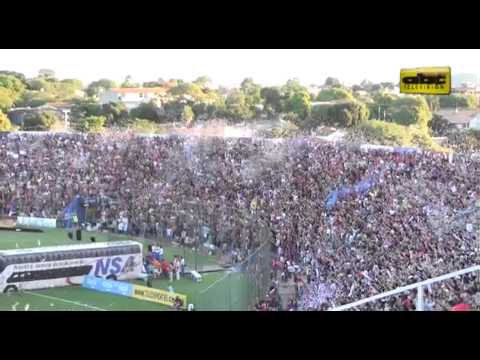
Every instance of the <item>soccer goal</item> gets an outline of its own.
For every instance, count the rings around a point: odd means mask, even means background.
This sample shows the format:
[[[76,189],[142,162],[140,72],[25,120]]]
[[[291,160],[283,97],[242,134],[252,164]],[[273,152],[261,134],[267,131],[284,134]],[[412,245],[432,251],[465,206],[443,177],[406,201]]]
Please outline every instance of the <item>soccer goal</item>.
[[[404,286],[379,294],[345,305],[338,306],[331,309],[328,311],[343,311],[360,307],[360,306],[377,301],[382,299],[414,290],[417,292],[416,305],[416,311],[424,311],[424,289],[431,286],[432,284],[463,276],[468,274],[480,272],[480,265],[477,265],[436,277],[427,280]]]

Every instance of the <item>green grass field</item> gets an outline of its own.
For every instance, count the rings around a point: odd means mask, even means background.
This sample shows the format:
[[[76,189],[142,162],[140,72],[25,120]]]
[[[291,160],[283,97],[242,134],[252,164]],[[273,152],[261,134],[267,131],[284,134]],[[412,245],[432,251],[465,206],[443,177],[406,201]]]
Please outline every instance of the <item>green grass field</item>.
[[[169,307],[151,302],[125,297],[102,293],[76,286],[53,288],[43,290],[27,291],[9,295],[0,293],[0,311],[59,311],[126,311],[130,310],[147,311],[156,311],[169,310]],[[198,283],[188,279],[181,279],[172,283],[167,280],[159,279],[153,280],[153,288],[167,290],[171,284],[175,292],[186,295],[188,303],[193,303],[198,310],[238,310],[243,309],[242,292],[245,288],[245,282],[241,274],[222,272],[203,273],[203,281]],[[96,237],[97,242],[110,240],[109,234],[95,233],[84,233],[82,242],[69,240],[65,230],[57,229],[44,229],[43,233],[13,232],[4,231],[0,232],[0,250],[81,243],[87,243],[92,235]],[[188,266],[192,267],[196,257],[192,250],[169,246],[164,246],[165,254],[169,260],[175,255],[184,255]],[[196,255],[198,269],[205,266],[216,264],[215,256]],[[139,280],[133,282],[144,286],[143,281]],[[128,237],[115,237],[119,239]],[[147,245],[147,240],[142,241]]]

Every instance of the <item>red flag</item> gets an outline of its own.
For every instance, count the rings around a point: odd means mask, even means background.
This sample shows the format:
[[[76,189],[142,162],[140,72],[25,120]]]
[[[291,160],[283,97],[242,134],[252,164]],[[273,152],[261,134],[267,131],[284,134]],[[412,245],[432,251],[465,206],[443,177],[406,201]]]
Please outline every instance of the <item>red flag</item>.
[[[458,304],[452,307],[450,311],[469,311],[471,310],[471,306],[468,304],[460,303],[462,304]]]

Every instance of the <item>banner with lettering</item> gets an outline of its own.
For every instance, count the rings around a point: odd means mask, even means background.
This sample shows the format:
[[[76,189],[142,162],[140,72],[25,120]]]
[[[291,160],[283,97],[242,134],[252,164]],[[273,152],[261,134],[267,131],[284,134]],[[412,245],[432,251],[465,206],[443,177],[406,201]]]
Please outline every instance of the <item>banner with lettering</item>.
[[[22,226],[40,227],[47,228],[56,228],[57,226],[57,220],[53,218],[45,218],[29,217],[25,217],[19,216],[17,219],[17,225]]]
[[[84,278],[83,287],[89,289],[112,294],[130,297],[138,299],[157,303],[170,306],[173,306],[177,297],[182,301],[182,307],[186,309],[187,303],[187,296],[182,294],[162,290],[133,284],[125,282],[110,280],[106,280],[102,278],[93,276],[85,276]]]
[[[143,300],[154,302],[166,305],[173,306],[177,297],[182,301],[182,307],[186,309],[187,301],[187,296],[180,294],[152,288],[137,285],[133,285],[133,293],[132,297],[137,298]]]

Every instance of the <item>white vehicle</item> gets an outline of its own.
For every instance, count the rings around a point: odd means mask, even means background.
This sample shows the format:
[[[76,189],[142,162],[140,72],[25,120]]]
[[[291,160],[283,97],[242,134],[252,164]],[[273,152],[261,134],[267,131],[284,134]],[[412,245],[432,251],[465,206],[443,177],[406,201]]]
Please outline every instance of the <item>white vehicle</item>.
[[[142,277],[143,261],[142,244],[135,241],[117,241],[112,242],[71,245],[0,251],[0,292],[37,289],[82,284],[84,276],[88,275],[115,280],[123,280],[136,279]]]

